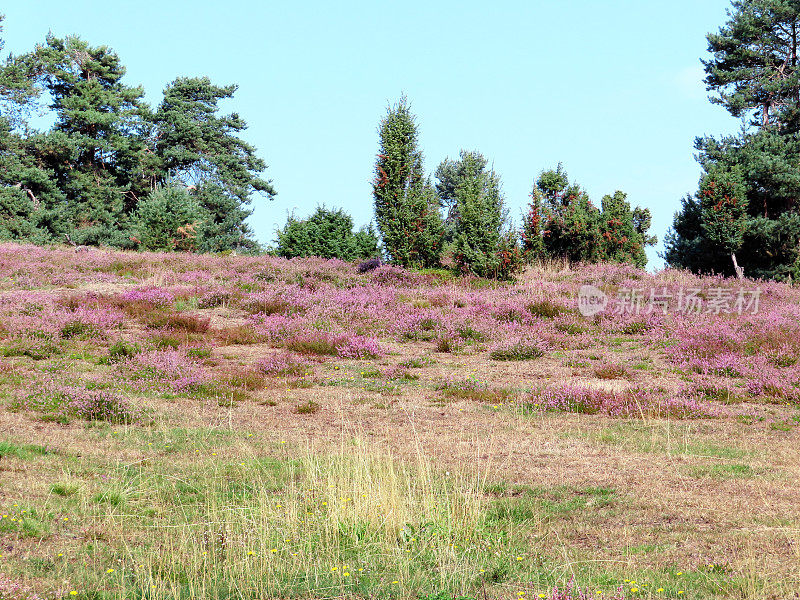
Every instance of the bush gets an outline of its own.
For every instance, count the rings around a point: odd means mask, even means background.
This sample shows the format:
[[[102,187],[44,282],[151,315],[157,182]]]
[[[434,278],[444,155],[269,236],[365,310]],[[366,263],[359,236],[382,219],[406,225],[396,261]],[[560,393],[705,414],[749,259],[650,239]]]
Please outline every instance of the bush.
[[[138,344],[122,341],[118,341],[109,347],[109,361],[116,362],[131,358],[140,352],[141,350]]]
[[[339,259],[347,261],[361,260],[374,257],[379,254],[377,237],[371,225],[354,232],[352,218],[341,209],[334,210],[318,207],[313,215],[301,221],[290,216],[285,227],[277,232],[277,254],[282,257],[289,258],[315,256],[328,259]]]
[[[147,327],[159,329],[164,328],[195,333],[204,333],[208,331],[210,327],[210,319],[208,318],[182,314],[157,313],[149,316],[146,320]]]
[[[133,217],[135,225],[136,236],[142,249],[154,251],[195,251],[202,236],[203,225],[208,218],[203,209],[186,189],[172,185],[166,185],[158,188],[139,203]]]
[[[544,351],[535,345],[523,343],[518,343],[512,345],[504,346],[500,346],[494,349],[490,353],[490,358],[499,361],[517,361],[537,359],[545,355]]]
[[[359,264],[357,269],[359,273],[365,273],[376,269],[382,266],[382,262],[380,258],[374,258],[363,262]]]
[[[320,405],[317,403],[309,400],[308,402],[301,404],[296,407],[296,412],[299,414],[312,414],[318,412],[320,409]]]
[[[69,339],[77,337],[95,337],[101,334],[100,330],[95,326],[91,324],[85,323],[79,320],[67,322],[61,329],[60,334],[63,339]]]
[[[529,312],[534,315],[542,318],[553,319],[565,313],[572,312],[569,308],[546,299],[531,303],[526,307]]]
[[[517,243],[516,234],[503,232],[506,219],[506,212],[500,186],[500,177],[492,170],[487,170],[487,160],[480,153],[462,151],[458,161],[445,160],[438,167],[436,175],[439,180],[437,187],[441,203],[449,208],[448,229],[452,236],[453,259],[461,272],[494,279],[509,279],[523,266],[522,255]]]

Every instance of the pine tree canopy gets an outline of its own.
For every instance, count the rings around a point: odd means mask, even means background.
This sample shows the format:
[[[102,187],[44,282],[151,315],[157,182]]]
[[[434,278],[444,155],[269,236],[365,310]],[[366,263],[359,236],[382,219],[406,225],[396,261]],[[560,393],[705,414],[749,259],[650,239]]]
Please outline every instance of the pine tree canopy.
[[[800,71],[798,67],[798,37],[800,33],[800,4],[795,0],[734,0],[726,22],[717,32],[707,35],[710,58],[704,61],[707,88],[712,94],[711,101],[725,107],[733,116],[745,120],[740,134],[718,138],[708,136],[696,139],[697,157],[703,169],[697,194],[684,200],[666,240],[664,257],[669,265],[701,272],[735,273],[734,264],[741,265],[748,276],[770,278],[797,277],[800,273],[800,228],[796,227],[800,205]]]
[[[125,83],[125,69],[119,56],[107,46],[93,46],[75,35],[63,38],[48,35],[44,43],[25,55],[4,57],[0,63],[0,216],[0,237],[41,242],[68,239],[75,243],[107,245],[132,248],[143,244],[142,223],[156,223],[155,212],[176,209],[178,218],[202,219],[202,223],[174,223],[176,231],[159,233],[161,239],[173,240],[189,225],[194,232],[191,243],[177,244],[162,242],[144,244],[148,247],[202,251],[258,248],[246,222],[255,193],[272,200],[276,192],[264,175],[266,164],[240,136],[248,126],[238,114],[220,114],[218,101],[234,96],[236,85],[216,86],[207,78],[179,78],[166,87],[163,99],[155,111],[144,102],[144,89]],[[47,98],[54,125],[43,133],[29,128],[25,118],[39,98]]]

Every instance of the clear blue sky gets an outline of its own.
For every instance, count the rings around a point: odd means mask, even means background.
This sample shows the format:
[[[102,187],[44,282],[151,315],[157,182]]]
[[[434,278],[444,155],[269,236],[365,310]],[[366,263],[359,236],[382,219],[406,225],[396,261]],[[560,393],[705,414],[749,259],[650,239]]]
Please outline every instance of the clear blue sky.
[[[684,194],[695,191],[700,171],[693,157],[694,136],[735,131],[740,124],[706,99],[699,59],[706,54],[705,34],[724,24],[729,0],[589,0],[465,1],[408,0],[404,2],[276,2],[268,0],[117,0],[5,0],[7,50],[21,54],[52,31],[56,35],[78,34],[91,43],[114,47],[128,67],[127,83],[144,85],[149,102],[158,103],[163,87],[177,76],[209,75],[215,83],[239,83],[238,95],[224,108],[238,111],[250,124],[245,136],[269,165],[268,173],[279,193],[274,201],[257,200],[251,223],[260,241],[269,243],[290,210],[303,217],[319,204],[346,209],[360,225],[372,220],[371,178],[377,145],[376,128],[388,104],[405,92],[417,117],[427,170],[431,173],[443,158],[457,156],[460,148],[480,150],[500,173],[510,213],[518,222],[536,174],[560,162],[596,201],[619,188],[628,193],[630,202],[651,208],[659,246],[650,252],[651,268],[662,263],[655,255]]]

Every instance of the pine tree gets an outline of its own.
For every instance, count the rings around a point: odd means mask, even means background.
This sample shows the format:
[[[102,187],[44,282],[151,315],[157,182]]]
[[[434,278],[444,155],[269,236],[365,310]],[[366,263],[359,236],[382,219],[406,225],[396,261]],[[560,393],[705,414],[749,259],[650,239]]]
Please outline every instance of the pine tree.
[[[376,162],[373,192],[376,220],[385,251],[393,263],[406,267],[433,267],[438,265],[441,257],[444,230],[439,208],[439,201],[429,180],[424,177],[421,153],[417,147],[417,127],[406,98],[402,97],[398,103],[389,107],[386,117],[382,120],[379,129],[380,148]]]
[[[218,103],[233,96],[238,86],[215,86],[207,77],[197,78],[178,78],[166,87],[163,99],[153,117],[156,159],[150,166],[152,178],[161,184],[173,177],[193,189],[200,204],[210,217],[201,249],[205,251],[216,251],[238,247],[255,248],[251,230],[244,220],[253,212],[248,208],[253,193],[260,193],[270,199],[277,195],[270,181],[261,177],[267,164],[255,154],[255,149],[238,136],[248,127],[246,123],[238,114],[220,115]]]
[[[29,135],[26,118],[41,93],[35,82],[40,72],[39,62],[29,56],[1,56],[5,42],[0,36],[0,239],[8,239],[44,242],[59,234],[62,219],[55,209],[65,200],[57,188],[50,172],[35,159],[35,136]],[[2,31],[3,16],[0,15],[0,35]]]
[[[753,277],[786,278],[800,263],[800,228],[796,228],[800,205],[800,83],[797,55],[800,31],[800,4],[790,0],[735,0],[726,24],[716,33],[707,35],[711,59],[704,61],[707,87],[714,94],[712,101],[722,105],[735,117],[749,119],[739,134],[718,139],[710,136],[697,139],[695,145],[703,172],[697,197],[684,200],[666,240],[664,257],[671,266],[688,268],[700,272],[736,273],[732,254]]]
[[[137,200],[131,181],[131,170],[144,146],[142,88],[128,86],[121,81],[126,71],[117,54],[105,46],[93,47],[77,37],[57,38],[49,35],[46,44],[33,54],[42,64],[44,84],[51,97],[56,119],[54,130],[37,140],[37,156],[54,174],[55,179],[66,200],[65,215],[77,243],[114,243],[114,232],[123,229]]]
[[[715,94],[712,101],[723,106],[735,117],[751,115],[754,123],[762,127],[773,125],[783,126],[797,119],[800,100],[800,73],[798,69],[798,45],[800,41],[800,4],[792,0],[733,0],[728,22],[716,32],[708,35],[708,50],[713,56],[704,62],[707,88]]]

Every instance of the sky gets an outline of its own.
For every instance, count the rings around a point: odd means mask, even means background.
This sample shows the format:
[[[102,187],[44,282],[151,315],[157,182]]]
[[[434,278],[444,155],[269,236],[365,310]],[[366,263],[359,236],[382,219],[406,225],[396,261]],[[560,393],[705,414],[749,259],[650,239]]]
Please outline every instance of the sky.
[[[705,35],[724,24],[730,0],[526,0],[464,1],[408,0],[401,2],[350,1],[192,0],[2,0],[7,52],[27,52],[50,31],[58,37],[76,33],[92,44],[113,47],[127,67],[126,84],[144,86],[149,103],[158,104],[164,86],[179,76],[209,76],[214,83],[240,86],[234,98],[223,105],[224,111],[237,112],[250,124],[243,136],[269,164],[266,174],[279,192],[273,202],[256,196],[250,223],[259,241],[269,244],[290,213],[303,218],[320,205],[345,209],[359,226],[373,220],[371,183],[378,144],[377,127],[388,106],[405,93],[417,118],[420,146],[430,175],[443,159],[457,157],[460,149],[481,151],[501,177],[509,214],[518,224],[537,174],[560,163],[598,205],[603,195],[622,189],[632,204],[650,208],[659,244],[648,252],[650,269],[661,267],[662,241],[683,196],[696,190],[700,169],[694,158],[693,140],[700,135],[734,133],[741,124],[707,99],[700,59],[707,56]]]

